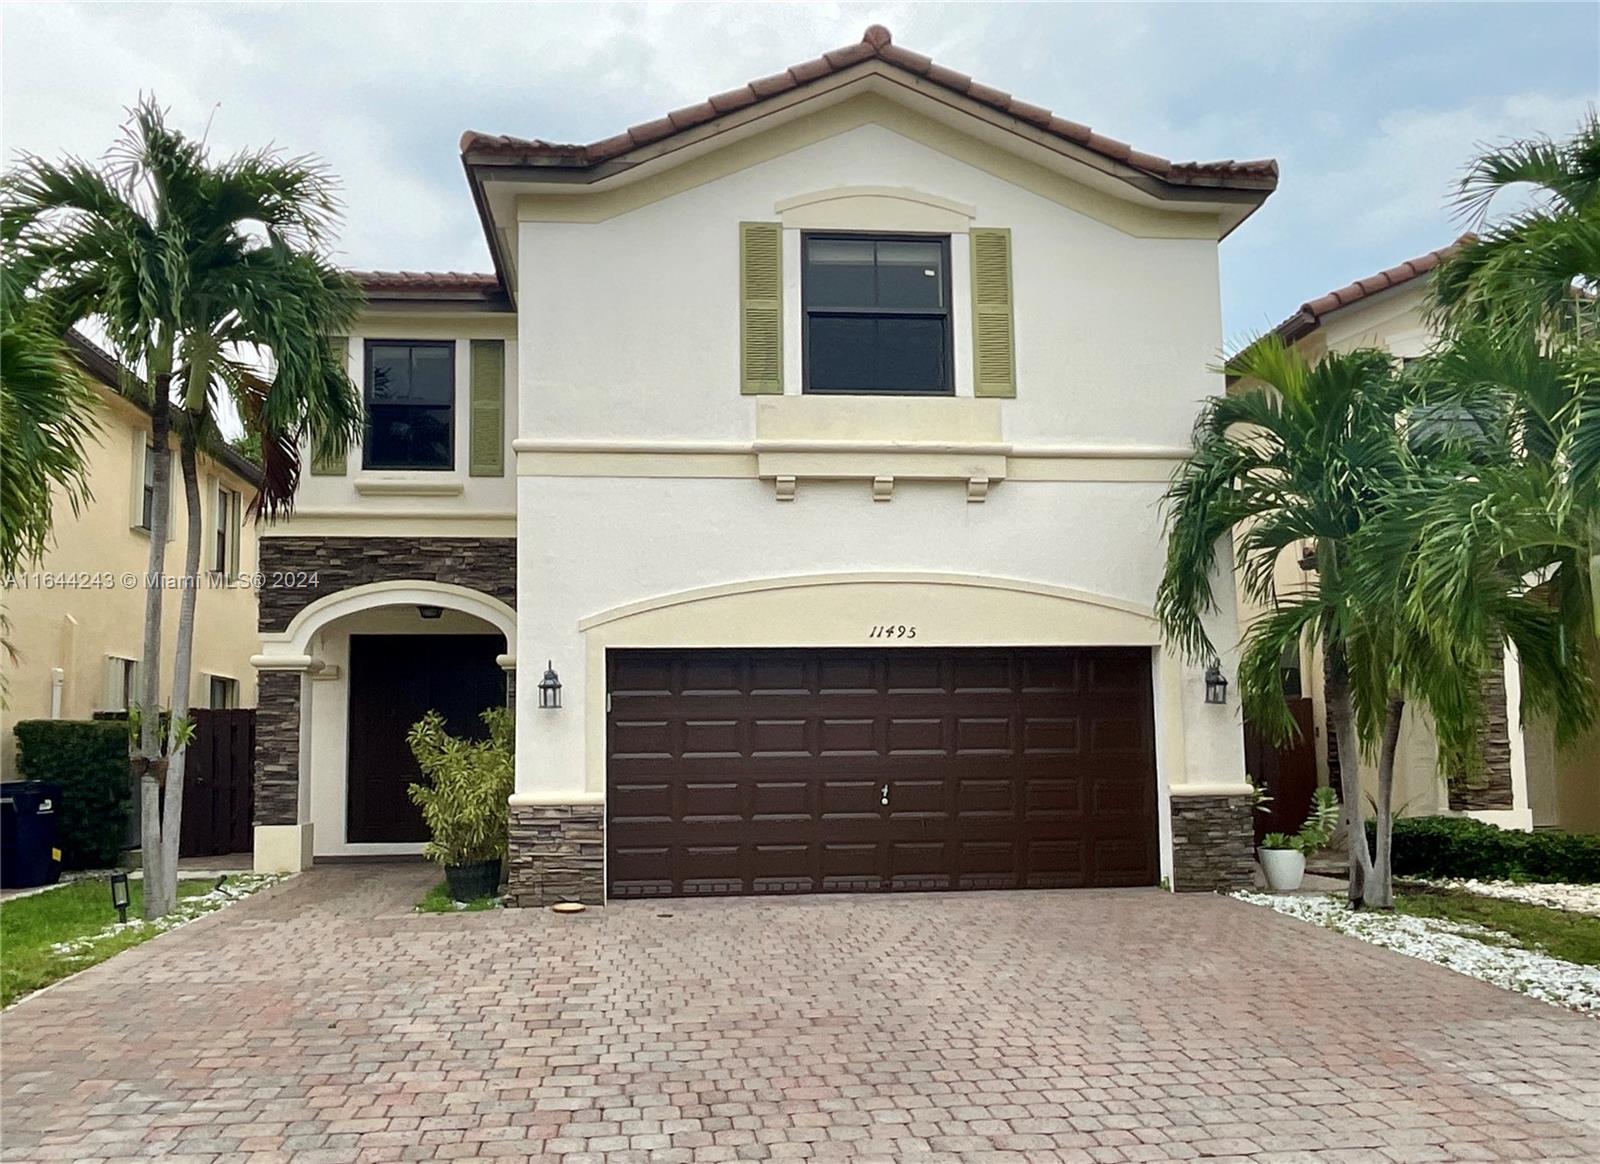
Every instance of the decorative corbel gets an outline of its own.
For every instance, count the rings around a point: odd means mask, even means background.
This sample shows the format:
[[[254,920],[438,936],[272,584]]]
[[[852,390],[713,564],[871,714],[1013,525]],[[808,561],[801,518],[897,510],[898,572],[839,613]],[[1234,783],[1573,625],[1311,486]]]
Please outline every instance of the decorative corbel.
[[[873,501],[878,502],[888,502],[892,499],[894,484],[894,476],[874,476],[872,484]]]
[[[797,480],[795,476],[789,475],[778,475],[774,480],[776,501],[792,501],[795,497]]]

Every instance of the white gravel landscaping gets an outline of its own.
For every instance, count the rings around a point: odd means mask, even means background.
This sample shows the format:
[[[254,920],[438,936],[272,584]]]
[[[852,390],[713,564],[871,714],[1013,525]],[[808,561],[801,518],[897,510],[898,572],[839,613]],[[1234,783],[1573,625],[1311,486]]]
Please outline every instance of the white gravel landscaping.
[[[1474,894],[1592,915],[1600,917],[1600,885],[1556,883],[1536,884],[1468,879],[1464,880],[1426,880],[1421,883],[1440,888],[1465,890]]]
[[[54,943],[49,947],[52,952],[73,959],[89,959],[99,943],[126,931],[141,930],[159,934],[175,929],[282,880],[278,875],[253,874],[230,874],[213,889],[204,894],[179,898],[172,912],[152,921],[135,916],[125,923],[112,922],[97,932],[64,942]],[[198,880],[192,877],[179,880]]]
[[[1514,947],[1494,944],[1488,930],[1469,924],[1395,914],[1350,911],[1336,895],[1276,895],[1243,891],[1233,894],[1239,900],[1276,911],[1397,952],[1431,962],[1463,974],[1561,1006],[1600,1016],[1600,967],[1588,967]]]

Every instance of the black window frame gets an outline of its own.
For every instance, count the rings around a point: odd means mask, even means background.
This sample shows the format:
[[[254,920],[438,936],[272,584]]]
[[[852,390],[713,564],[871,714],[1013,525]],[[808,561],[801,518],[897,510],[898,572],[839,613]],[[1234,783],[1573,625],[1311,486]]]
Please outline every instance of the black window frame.
[[[402,338],[368,338],[363,341],[363,406],[366,417],[366,428],[362,445],[362,470],[405,472],[450,472],[456,469],[459,410],[458,406],[459,388],[456,365],[456,340],[429,340]],[[373,349],[379,346],[402,346],[412,348],[438,348],[449,350],[450,394],[450,431],[447,446],[449,451],[448,462],[442,465],[376,464],[372,462],[371,420],[373,376]],[[384,405],[381,407],[403,407],[407,406]]]
[[[955,395],[953,308],[951,285],[951,238],[950,234],[861,231],[818,230],[800,232],[802,372],[802,394],[814,395],[878,397],[891,396],[946,397]],[[937,390],[876,388],[867,389],[813,388],[811,381],[811,323],[814,316],[838,318],[907,318],[942,319],[944,324],[944,357],[942,373],[943,386]],[[852,241],[937,243],[941,251],[941,311],[916,308],[843,309],[836,307],[812,307],[809,246],[812,240],[848,240]]]

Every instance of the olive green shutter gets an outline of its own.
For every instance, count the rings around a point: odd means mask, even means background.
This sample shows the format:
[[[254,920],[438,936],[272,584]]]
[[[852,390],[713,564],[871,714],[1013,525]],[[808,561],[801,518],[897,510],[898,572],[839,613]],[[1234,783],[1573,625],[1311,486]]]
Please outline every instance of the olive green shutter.
[[[1001,228],[973,228],[971,232],[973,342],[974,354],[974,393],[980,397],[1014,397],[1016,393],[1010,230]]]
[[[327,476],[345,476],[347,468],[347,453],[330,456],[320,456],[313,451],[311,469],[312,475]],[[348,368],[348,350],[349,342],[347,337],[335,336],[329,338],[329,343],[337,357],[341,357],[344,364]]]
[[[782,231],[779,223],[741,222],[740,226],[741,394],[783,394],[783,361],[782,328],[783,299],[782,280]]]
[[[470,348],[470,397],[469,474],[473,476],[504,476],[504,446],[505,346],[502,340],[472,340]]]

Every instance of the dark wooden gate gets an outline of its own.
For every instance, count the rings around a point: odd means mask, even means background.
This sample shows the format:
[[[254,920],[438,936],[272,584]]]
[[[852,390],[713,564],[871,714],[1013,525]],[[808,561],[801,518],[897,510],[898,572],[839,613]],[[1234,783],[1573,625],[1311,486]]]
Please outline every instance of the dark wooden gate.
[[[1264,789],[1272,798],[1265,811],[1254,812],[1254,833],[1257,844],[1269,832],[1295,833],[1306,822],[1317,783],[1317,775],[1312,700],[1308,698],[1288,699],[1289,710],[1299,730],[1296,739],[1277,747],[1266,742],[1247,719],[1244,728],[1246,770],[1255,786]]]
[[[254,709],[197,709],[190,712],[197,732],[187,752],[180,843],[180,856],[196,857],[248,852],[252,849],[253,784],[252,779],[256,713]]]

